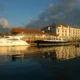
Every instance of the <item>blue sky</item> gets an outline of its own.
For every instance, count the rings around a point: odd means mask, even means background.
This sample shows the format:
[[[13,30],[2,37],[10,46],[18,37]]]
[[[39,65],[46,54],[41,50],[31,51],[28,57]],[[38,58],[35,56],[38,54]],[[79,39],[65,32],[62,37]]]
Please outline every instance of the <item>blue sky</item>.
[[[49,7],[50,4],[56,4],[57,2],[57,0],[0,0],[0,3],[3,8],[4,6],[4,12],[3,10],[2,16],[6,18],[8,21],[10,26],[20,26],[23,21],[26,25],[27,24],[29,23],[29,20],[30,18],[35,19],[39,16],[40,12]]]

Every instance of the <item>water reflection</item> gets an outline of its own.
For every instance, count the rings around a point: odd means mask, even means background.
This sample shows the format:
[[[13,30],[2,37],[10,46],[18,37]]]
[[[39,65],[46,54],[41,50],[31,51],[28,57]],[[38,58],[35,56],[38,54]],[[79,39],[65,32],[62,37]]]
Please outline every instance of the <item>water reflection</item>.
[[[44,54],[43,58],[48,58],[50,60],[56,60],[57,56],[56,58],[56,51],[51,51],[53,52],[49,51],[51,52],[44,52]]]
[[[26,50],[29,46],[14,46],[10,47],[0,47],[0,55],[9,55],[16,54],[20,54]]]
[[[56,47],[52,47],[48,48],[50,47],[44,48],[31,47],[27,46],[16,46],[12,47],[0,47],[0,62],[12,61],[16,61],[16,60],[20,59],[24,60],[23,59],[38,58],[43,58],[51,60],[54,60],[59,59],[64,60],[74,58],[78,56],[80,56],[80,47],[70,46],[64,46]]]
[[[39,53],[43,53],[44,55],[43,55],[43,58],[45,56],[46,59],[48,56],[50,59],[51,57],[56,57],[57,59],[62,59],[62,60],[71,59],[71,58],[75,58],[75,57],[80,56],[80,47],[75,47],[75,46],[59,46],[59,47],[50,47],[51,48],[47,47],[47,48],[40,48],[40,49],[37,49],[37,48],[31,48],[28,50],[31,51],[31,53],[34,53],[35,54],[35,53],[38,53],[38,51],[41,51]],[[36,52],[34,53],[34,52]],[[49,55],[51,55],[49,56]]]
[[[74,58],[78,56],[80,56],[80,47],[70,46],[66,46],[62,47],[56,47],[56,54],[58,59],[69,59]]]
[[[12,60],[12,55],[20,55],[24,53],[25,50],[26,52],[26,49],[30,46],[14,46],[10,47],[0,47],[0,65],[1,65]]]

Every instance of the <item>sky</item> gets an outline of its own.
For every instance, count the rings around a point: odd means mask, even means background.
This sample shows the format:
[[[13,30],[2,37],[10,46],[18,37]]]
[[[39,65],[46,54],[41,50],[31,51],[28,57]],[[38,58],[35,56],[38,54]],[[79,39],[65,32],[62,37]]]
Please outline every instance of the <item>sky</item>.
[[[9,25],[14,27],[15,26],[23,26],[21,27],[25,26],[25,28],[38,29],[40,29],[44,27],[54,23],[57,24],[67,24],[74,27],[75,26],[76,26],[80,27],[80,0],[0,0],[0,17],[3,17],[7,19],[9,23]]]
[[[29,20],[36,19],[37,19],[37,17],[44,9],[48,8],[49,5],[53,3],[56,4],[57,2],[57,0],[52,1],[54,0],[0,0],[0,7],[1,7],[0,11],[1,9],[0,14],[1,12],[0,17],[3,17],[7,19],[9,23],[10,26],[22,26],[27,24],[31,21]]]

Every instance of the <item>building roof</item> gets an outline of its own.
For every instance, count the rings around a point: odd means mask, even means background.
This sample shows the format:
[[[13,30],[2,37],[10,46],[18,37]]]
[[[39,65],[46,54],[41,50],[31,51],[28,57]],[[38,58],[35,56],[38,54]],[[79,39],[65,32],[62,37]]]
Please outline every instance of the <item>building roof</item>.
[[[41,30],[49,27],[56,27],[56,24],[54,22],[53,24],[43,27]]]
[[[68,26],[72,28],[79,29],[80,29],[80,27],[73,27],[67,24],[57,24],[57,26],[61,26],[61,25],[65,27],[69,27]]]
[[[70,26],[66,24],[57,24],[57,26],[61,26],[61,25],[65,27],[66,27]]]
[[[44,34],[44,32],[40,30],[33,30],[20,28],[12,28],[11,32],[21,33],[32,34]]]
[[[71,28],[80,29],[80,27],[73,27]]]

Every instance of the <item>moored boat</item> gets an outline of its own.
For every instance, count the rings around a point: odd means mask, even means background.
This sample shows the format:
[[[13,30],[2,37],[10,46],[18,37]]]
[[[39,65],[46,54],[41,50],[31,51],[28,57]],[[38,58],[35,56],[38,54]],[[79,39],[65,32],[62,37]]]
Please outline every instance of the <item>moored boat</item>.
[[[58,46],[65,45],[69,45],[69,42],[64,40],[62,38],[60,39],[51,39],[41,40],[37,40],[33,42],[37,43],[37,47],[43,46],[47,47],[48,46],[56,46],[54,45]]]
[[[25,41],[24,41],[20,39],[22,36],[4,36],[4,37],[0,39],[0,46],[20,46],[27,45],[31,45]]]

